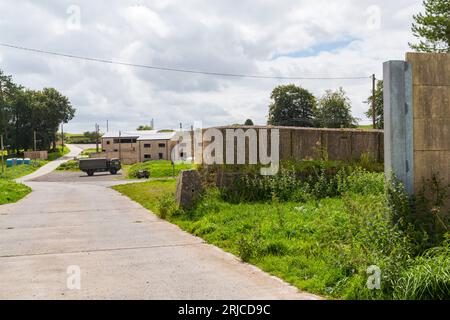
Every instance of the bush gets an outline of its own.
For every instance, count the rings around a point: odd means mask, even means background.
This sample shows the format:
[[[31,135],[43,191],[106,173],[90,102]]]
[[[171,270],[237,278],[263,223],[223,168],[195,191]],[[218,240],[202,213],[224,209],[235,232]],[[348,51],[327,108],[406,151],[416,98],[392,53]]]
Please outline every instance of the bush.
[[[175,202],[173,194],[169,194],[161,197],[158,202],[157,209],[158,207],[157,214],[161,219],[166,219],[170,217],[180,213],[181,209],[177,206],[176,202]]]

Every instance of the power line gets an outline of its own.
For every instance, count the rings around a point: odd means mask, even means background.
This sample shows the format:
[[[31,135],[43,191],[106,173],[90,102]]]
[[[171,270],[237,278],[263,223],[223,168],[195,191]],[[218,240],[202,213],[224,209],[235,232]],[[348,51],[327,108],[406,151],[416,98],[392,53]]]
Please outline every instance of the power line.
[[[258,75],[228,73],[204,71],[198,70],[182,69],[170,67],[166,67],[147,65],[130,63],[96,58],[80,56],[77,55],[61,53],[25,47],[4,43],[0,43],[0,46],[10,48],[31,52],[57,56],[68,58],[108,64],[119,65],[140,68],[150,69],[164,71],[184,73],[207,75],[208,76],[217,76],[241,78],[267,79],[290,80],[348,80],[369,79],[371,76],[349,77],[296,77],[280,76]]]

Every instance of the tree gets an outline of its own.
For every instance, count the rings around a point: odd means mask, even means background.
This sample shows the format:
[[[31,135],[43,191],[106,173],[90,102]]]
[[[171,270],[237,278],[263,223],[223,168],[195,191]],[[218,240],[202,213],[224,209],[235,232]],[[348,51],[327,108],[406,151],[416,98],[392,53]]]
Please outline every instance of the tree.
[[[89,141],[89,143],[96,143],[102,137],[102,133],[94,131],[87,131],[83,133],[83,134],[87,141]]]
[[[375,98],[376,124],[376,128],[379,129],[383,129],[384,127],[384,109],[383,86],[383,82],[382,80],[378,80],[376,86],[375,94]],[[368,118],[373,119],[372,104],[373,97],[370,95],[365,103],[369,104],[369,108],[367,112],[365,114]]]
[[[352,117],[350,99],[346,96],[345,92],[341,87],[338,91],[327,90],[323,96],[319,99],[317,107],[315,110],[315,120],[318,127],[329,128],[350,128],[356,126],[356,119]]]
[[[50,139],[53,143],[53,149],[56,149],[57,134],[59,127],[60,123],[66,123],[74,117],[75,113],[75,109],[71,105],[67,97],[64,96],[55,89],[53,88],[44,88],[39,94],[39,98],[44,108],[46,116],[46,120],[47,132],[51,135],[51,139]]]
[[[419,43],[415,44],[408,43],[411,48],[420,52],[427,52],[450,53],[450,0],[426,0],[422,2],[426,10],[424,14],[420,13],[413,16],[415,22],[412,25],[412,31],[415,37],[419,38]]]
[[[273,100],[269,107],[268,124],[273,125],[310,127],[314,125],[313,120],[313,111],[316,103],[313,95],[307,90],[290,83],[289,85],[280,85],[273,89],[271,99]]]
[[[51,88],[47,88],[40,91],[28,90],[22,86],[15,84],[10,76],[6,76],[0,69],[0,133],[4,135],[5,144],[10,146],[8,151],[15,150],[17,154],[21,150],[31,149],[34,144],[33,138],[36,131],[37,145],[40,149],[48,149],[53,141],[53,147],[56,148],[57,133],[60,123],[66,123],[74,117],[75,110],[71,105],[68,99],[56,90]]]
[[[244,124],[244,125],[249,126],[253,126],[254,124],[252,120],[251,119],[247,119]]]
[[[147,125],[141,125],[137,128],[135,129],[138,131],[152,130],[153,128],[151,126]]]

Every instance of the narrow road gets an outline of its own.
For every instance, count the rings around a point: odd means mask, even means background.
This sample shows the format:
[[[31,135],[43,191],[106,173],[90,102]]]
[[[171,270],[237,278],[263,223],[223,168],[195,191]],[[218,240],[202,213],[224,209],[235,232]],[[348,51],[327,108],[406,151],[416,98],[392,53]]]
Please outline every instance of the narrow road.
[[[318,299],[313,295],[302,293],[282,281],[263,272],[257,268],[240,262],[236,257],[204,242],[200,239],[182,231],[178,227],[160,219],[138,204],[107,187],[121,182],[117,181],[63,182],[43,182],[45,175],[58,165],[54,162],[22,180],[34,190],[26,198],[15,204],[0,206],[0,299],[218,299]],[[73,151],[59,162],[67,160],[81,151],[73,146]],[[38,177],[40,182],[30,181]]]

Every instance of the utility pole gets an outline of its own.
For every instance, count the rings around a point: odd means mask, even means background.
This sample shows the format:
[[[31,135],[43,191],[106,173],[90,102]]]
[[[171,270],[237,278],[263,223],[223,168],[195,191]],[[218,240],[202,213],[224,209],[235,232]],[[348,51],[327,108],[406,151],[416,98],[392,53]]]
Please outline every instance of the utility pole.
[[[95,130],[96,136],[95,134],[96,140],[96,151],[98,154],[99,150],[99,126],[96,122],[95,126]]]
[[[61,133],[62,145],[63,151],[64,149],[64,134],[63,123],[61,123]]]
[[[1,154],[2,170],[2,176],[4,172],[4,149],[3,138],[3,134],[1,134],[0,137]]]
[[[155,129],[154,126],[154,120],[152,117],[151,124],[152,130]]]
[[[121,131],[119,131],[119,160],[122,161],[121,156]]]
[[[36,132],[34,129],[33,134],[34,147],[34,151],[37,151],[36,136]]]
[[[373,125],[373,129],[376,129],[376,103],[375,99],[376,83],[376,78],[374,73],[372,76],[372,115]]]
[[[109,120],[106,120],[106,126],[107,130],[105,131],[109,132]]]

